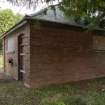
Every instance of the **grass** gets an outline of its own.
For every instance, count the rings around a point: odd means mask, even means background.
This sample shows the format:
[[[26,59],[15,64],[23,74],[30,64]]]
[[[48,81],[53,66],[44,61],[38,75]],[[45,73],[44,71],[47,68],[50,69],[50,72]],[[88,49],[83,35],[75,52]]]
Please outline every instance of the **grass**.
[[[105,105],[105,79],[103,78],[104,79],[99,79],[88,81],[86,83],[86,81],[75,83],[67,84],[55,85],[51,85],[44,87],[43,87],[39,89],[28,89],[23,86],[21,82],[13,81],[4,81],[0,82],[0,105]]]

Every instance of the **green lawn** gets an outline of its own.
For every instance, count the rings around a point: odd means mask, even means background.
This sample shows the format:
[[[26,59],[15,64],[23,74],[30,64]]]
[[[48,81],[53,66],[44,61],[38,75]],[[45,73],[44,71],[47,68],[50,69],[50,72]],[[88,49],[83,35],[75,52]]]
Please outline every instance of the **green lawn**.
[[[56,85],[52,85],[39,89],[28,89],[23,86],[21,82],[11,81],[1,81],[0,84],[0,105],[105,105],[105,79],[103,78],[104,79],[91,80],[91,81],[75,83],[68,84]]]

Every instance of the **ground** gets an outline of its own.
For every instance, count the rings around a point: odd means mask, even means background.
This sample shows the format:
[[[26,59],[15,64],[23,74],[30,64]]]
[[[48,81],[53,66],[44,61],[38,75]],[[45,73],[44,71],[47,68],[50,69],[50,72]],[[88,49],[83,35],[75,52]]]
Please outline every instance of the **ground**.
[[[39,89],[32,89],[25,88],[21,82],[8,79],[9,80],[0,80],[0,105],[105,105],[105,78],[101,78],[103,79],[97,79],[93,80],[85,81],[74,83],[69,83],[57,85],[51,85],[44,87],[43,87]]]

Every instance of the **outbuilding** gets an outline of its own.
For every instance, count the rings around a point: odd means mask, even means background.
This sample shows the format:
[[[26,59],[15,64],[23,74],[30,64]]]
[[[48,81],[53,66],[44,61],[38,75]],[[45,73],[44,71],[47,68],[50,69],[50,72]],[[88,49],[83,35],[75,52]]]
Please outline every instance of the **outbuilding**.
[[[42,12],[32,16],[27,16],[4,34],[3,33],[2,40],[3,38],[4,58],[4,70],[6,74],[11,75],[14,79],[23,81],[24,85],[28,87],[36,87],[45,86],[51,84],[56,84],[69,82],[73,81],[77,81],[89,79],[105,77],[105,34],[103,29],[99,28],[98,27],[95,31],[91,32],[86,31],[86,27],[82,26],[84,25],[79,25],[66,21],[63,19],[60,20],[57,16],[55,17],[46,13],[47,14],[42,14],[45,12]]]

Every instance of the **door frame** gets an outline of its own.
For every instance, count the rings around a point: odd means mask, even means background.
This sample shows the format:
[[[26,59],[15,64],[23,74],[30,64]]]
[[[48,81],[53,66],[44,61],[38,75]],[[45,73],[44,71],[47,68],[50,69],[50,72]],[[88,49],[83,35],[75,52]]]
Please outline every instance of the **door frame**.
[[[23,72],[22,72],[23,71],[23,56],[21,56],[21,54],[22,52],[21,51],[23,51],[23,48],[22,47],[24,47],[22,45],[23,44],[23,36],[24,36],[24,34],[21,34],[18,36],[18,80],[23,81],[24,78]],[[22,48],[22,49],[21,48]],[[22,64],[21,64],[22,63]]]

